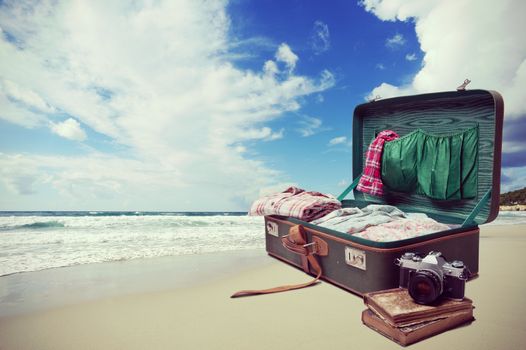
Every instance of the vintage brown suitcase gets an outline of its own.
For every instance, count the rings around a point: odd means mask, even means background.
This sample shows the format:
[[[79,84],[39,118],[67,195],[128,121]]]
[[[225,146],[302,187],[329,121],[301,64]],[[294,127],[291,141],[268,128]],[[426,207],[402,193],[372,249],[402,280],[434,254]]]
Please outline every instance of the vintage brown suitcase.
[[[405,252],[417,252],[424,255],[431,251],[440,251],[448,261],[461,260],[469,267],[472,277],[479,272],[479,225],[493,220],[498,216],[499,204],[503,110],[503,100],[498,92],[483,90],[471,90],[434,93],[380,100],[359,105],[354,109],[352,134],[353,144],[353,183],[338,197],[344,207],[363,207],[372,203],[395,205],[403,211],[424,213],[442,223],[460,225],[456,228],[400,241],[384,242],[371,241],[345,233],[332,230],[293,218],[276,216],[265,216],[266,249],[269,255],[315,275],[319,274],[319,269],[308,262],[307,255],[315,255],[321,267],[321,279],[360,295],[367,292],[393,288],[399,286],[399,267],[393,262]],[[472,193],[462,197],[436,199],[419,191],[415,192],[388,187],[382,197],[371,196],[355,190],[363,170],[365,153],[370,143],[381,130],[391,129],[403,137],[418,129],[425,133],[439,136],[450,134],[476,127],[477,137],[473,156]],[[306,244],[300,246],[304,250],[292,249],[285,241],[290,229],[300,225],[306,235]],[[345,199],[352,192],[355,199]],[[320,245],[323,245],[323,253],[319,255]]]

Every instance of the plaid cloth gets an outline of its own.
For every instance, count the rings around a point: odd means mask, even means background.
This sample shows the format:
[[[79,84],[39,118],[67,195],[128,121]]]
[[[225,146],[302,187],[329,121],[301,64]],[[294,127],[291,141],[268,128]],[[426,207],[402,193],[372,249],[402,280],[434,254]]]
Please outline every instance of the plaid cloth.
[[[357,190],[377,196],[383,195],[383,184],[381,180],[381,160],[384,144],[387,141],[391,141],[400,138],[398,134],[391,130],[385,130],[380,132],[370,145],[366,153],[365,169],[357,187]]]
[[[292,217],[308,222],[320,218],[333,211],[341,208],[341,203],[335,197],[317,192],[308,192],[302,189],[295,187],[289,187],[285,191],[260,198],[253,203],[249,212],[250,216],[265,215],[276,215]]]

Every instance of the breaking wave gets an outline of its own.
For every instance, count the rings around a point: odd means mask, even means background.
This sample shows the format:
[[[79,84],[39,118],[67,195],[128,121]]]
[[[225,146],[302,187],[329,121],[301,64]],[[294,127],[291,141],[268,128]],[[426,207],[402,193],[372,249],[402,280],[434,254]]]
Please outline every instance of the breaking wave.
[[[211,213],[184,215],[180,213],[157,215],[96,215],[87,213],[83,215],[71,214],[66,216],[48,215],[36,215],[32,213],[28,216],[0,215],[0,276],[15,273],[81,264],[164,256],[207,253],[234,250],[259,249],[264,247],[263,217],[250,217],[243,213],[235,215],[225,215],[221,213]]]
[[[6,226],[2,226],[1,225],[0,230],[5,229],[9,229],[13,230],[20,229],[37,229],[58,228],[62,228],[64,227],[64,223],[57,221],[46,221],[42,222],[38,221],[36,222],[19,225]]]

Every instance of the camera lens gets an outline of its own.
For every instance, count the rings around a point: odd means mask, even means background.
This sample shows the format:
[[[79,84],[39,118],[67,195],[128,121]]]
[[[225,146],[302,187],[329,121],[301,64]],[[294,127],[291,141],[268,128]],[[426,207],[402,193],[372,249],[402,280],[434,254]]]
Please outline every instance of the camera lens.
[[[413,274],[409,283],[408,287],[408,291],[410,295],[417,303],[422,304],[429,304],[433,302],[441,295],[442,291],[442,282],[437,274],[427,270],[420,270]]]

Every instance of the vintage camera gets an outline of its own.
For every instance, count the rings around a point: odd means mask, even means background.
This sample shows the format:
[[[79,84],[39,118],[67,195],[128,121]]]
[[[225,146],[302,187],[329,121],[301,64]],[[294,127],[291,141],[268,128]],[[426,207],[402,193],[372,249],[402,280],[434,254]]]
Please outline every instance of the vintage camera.
[[[441,296],[452,299],[461,300],[464,298],[466,280],[469,276],[469,271],[462,261],[455,260],[450,263],[445,260],[441,253],[433,251],[423,258],[419,254],[408,252],[395,261],[400,268],[400,287],[407,288],[410,296],[419,304],[431,304]]]

